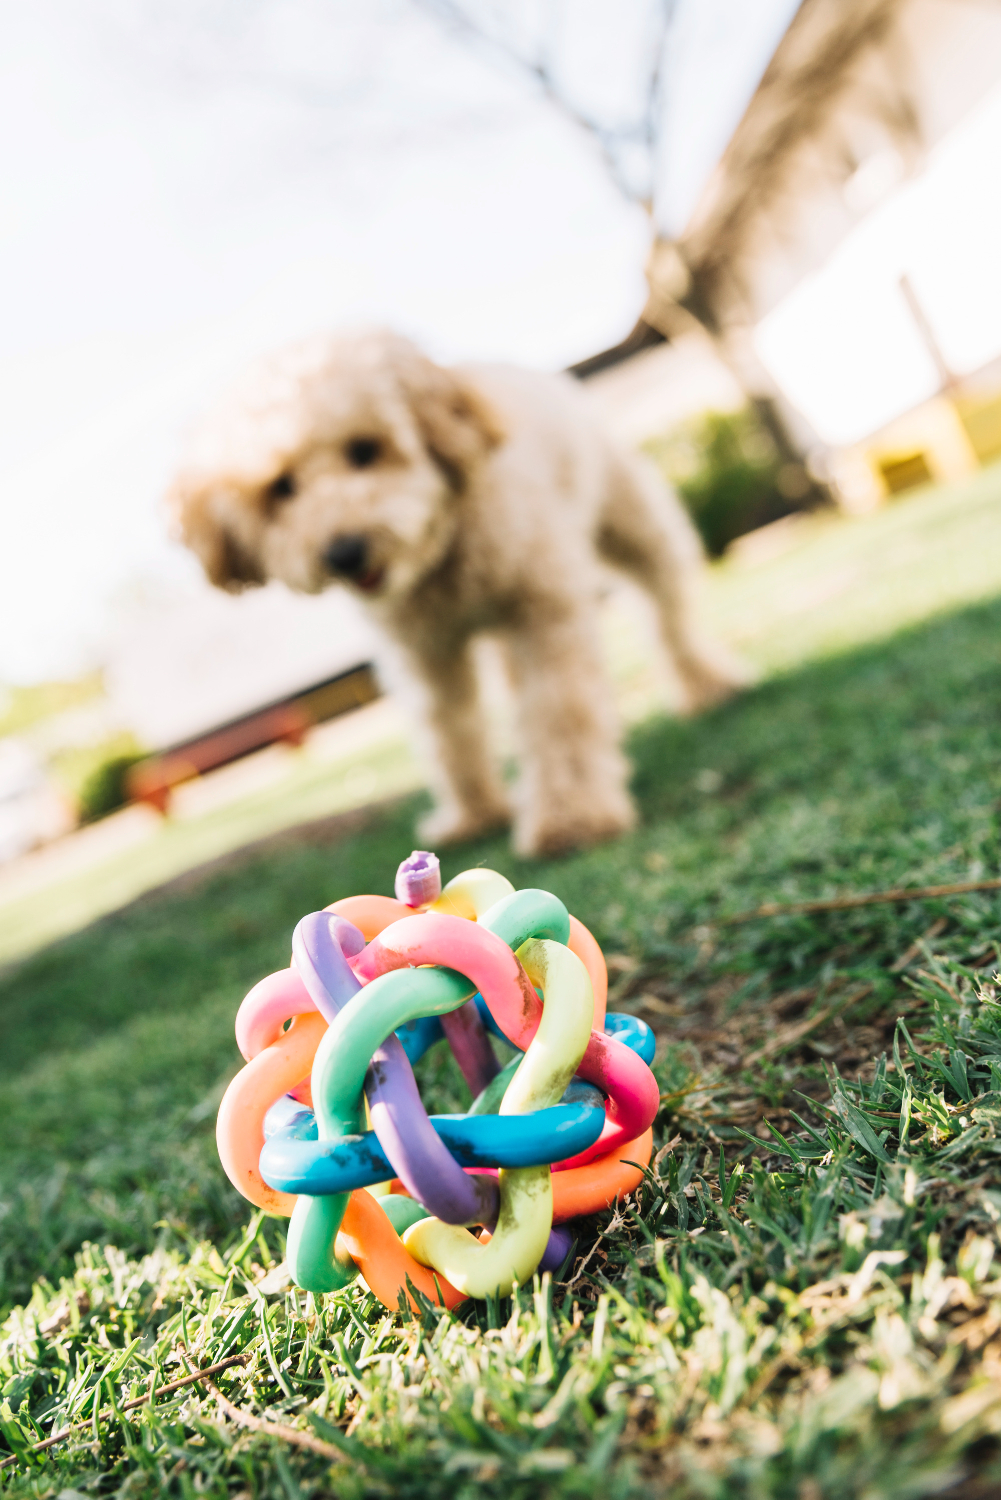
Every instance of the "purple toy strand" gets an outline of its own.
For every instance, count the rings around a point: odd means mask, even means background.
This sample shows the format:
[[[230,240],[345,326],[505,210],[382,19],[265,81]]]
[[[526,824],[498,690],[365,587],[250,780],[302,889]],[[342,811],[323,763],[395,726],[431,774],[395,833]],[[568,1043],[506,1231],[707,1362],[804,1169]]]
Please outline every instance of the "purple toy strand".
[[[456,1010],[441,1017],[441,1024],[454,1056],[474,1099],[483,1091],[500,1070],[498,1063],[474,1000],[470,1000]]]
[[[431,1125],[418,1092],[411,1065],[398,1038],[392,1033],[374,1053],[365,1086],[372,1118],[372,1126],[397,1175],[411,1193],[435,1217],[452,1224],[495,1223],[499,1209],[499,1194],[496,1180],[486,1176],[465,1174]],[[359,952],[365,940],[352,923],[320,911],[304,917],[295,929],[292,948],[296,966],[312,999],[328,1022],[363,987],[346,962],[340,939],[350,953]]]
[[[317,912],[304,917],[295,927],[292,945],[293,961],[316,1008],[329,1024],[340,1010],[363,987],[347,962],[347,956],[357,955],[365,946],[365,939],[360,930],[346,919],[329,913]]]
[[[573,1239],[571,1232],[567,1229],[562,1227],[554,1227],[550,1233],[546,1248],[537,1268],[541,1272],[557,1270],[563,1263],[570,1249]]]
[[[499,1212],[499,1187],[496,1179],[486,1174],[466,1174],[457,1163],[431,1125],[419,1095],[413,1072],[399,1039],[393,1034],[375,1052],[365,1081],[372,1125],[381,1145],[408,1192],[436,1217],[447,1223],[494,1225]]]
[[[441,893],[442,885],[439,861],[436,855],[429,851],[416,850],[399,865],[395,880],[395,893],[398,900],[413,908],[435,901]]]

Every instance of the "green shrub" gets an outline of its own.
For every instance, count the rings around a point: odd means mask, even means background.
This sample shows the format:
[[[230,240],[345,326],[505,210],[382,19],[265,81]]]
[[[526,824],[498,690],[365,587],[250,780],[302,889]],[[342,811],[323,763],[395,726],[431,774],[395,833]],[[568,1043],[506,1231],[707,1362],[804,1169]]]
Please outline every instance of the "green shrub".
[[[84,778],[79,791],[79,814],[81,823],[93,822],[122,807],[127,802],[126,779],[129,769],[139,761],[145,758],[142,752],[132,751],[113,755],[103,760]]]
[[[645,446],[684,500],[711,556],[719,556],[735,538],[798,510],[810,487],[802,468],[783,464],[770,438],[751,411],[746,409],[733,413],[710,412]]]

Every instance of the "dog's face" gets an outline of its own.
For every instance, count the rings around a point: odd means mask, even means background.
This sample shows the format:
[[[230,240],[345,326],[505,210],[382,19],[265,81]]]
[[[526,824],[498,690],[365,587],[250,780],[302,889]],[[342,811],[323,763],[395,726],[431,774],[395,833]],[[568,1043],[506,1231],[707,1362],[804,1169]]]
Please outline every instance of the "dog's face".
[[[375,601],[403,597],[444,558],[461,522],[462,497],[477,466],[503,436],[497,420],[481,396],[456,373],[436,366],[404,339],[381,333],[300,345],[259,366],[232,398],[203,424],[188,463],[169,496],[181,539],[197,553],[212,583],[233,591],[278,578],[297,591],[318,592],[333,582],[345,583]]]

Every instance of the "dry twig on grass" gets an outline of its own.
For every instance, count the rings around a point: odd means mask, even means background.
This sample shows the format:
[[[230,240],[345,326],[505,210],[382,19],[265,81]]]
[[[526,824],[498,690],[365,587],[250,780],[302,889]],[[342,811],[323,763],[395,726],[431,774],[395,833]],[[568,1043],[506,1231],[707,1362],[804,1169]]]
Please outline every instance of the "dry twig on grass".
[[[233,1404],[204,1372],[195,1373],[191,1378],[203,1382],[218,1404],[230,1419],[246,1429],[276,1437],[326,1458],[342,1460],[348,1456],[344,1451],[312,1435],[278,1422],[257,1417]],[[188,1362],[182,1351],[182,1357]]]
[[[744,1059],[743,1066],[748,1067],[780,1054],[871,993],[874,987],[872,983],[867,983],[801,1021],[780,1029],[772,1039]]]
[[[871,905],[900,903],[912,900],[923,900],[968,893],[1001,889],[1001,877],[986,880],[913,888],[903,888],[866,894],[787,904],[767,903],[755,909],[716,919],[700,925],[711,928],[739,925],[758,919],[790,915],[806,915],[859,908]]]
[[[943,932],[948,925],[948,919],[943,917],[938,919],[929,926],[919,939],[915,940],[905,951],[889,968],[888,972],[894,974],[901,973],[921,954],[923,945]]]
[[[216,1389],[206,1377],[246,1363],[247,1355],[242,1354],[229,1357],[206,1368],[189,1374],[121,1405],[117,1409],[118,1413],[133,1410],[149,1404],[159,1397],[175,1393],[180,1389],[200,1381]],[[25,1452],[32,1455],[49,1449],[81,1429],[91,1426],[92,1418],[72,1424],[29,1447]],[[113,1407],[109,1406],[98,1411],[96,1420],[107,1420],[117,1414]],[[18,1463],[20,1455],[13,1454],[0,1461],[0,1470]]]

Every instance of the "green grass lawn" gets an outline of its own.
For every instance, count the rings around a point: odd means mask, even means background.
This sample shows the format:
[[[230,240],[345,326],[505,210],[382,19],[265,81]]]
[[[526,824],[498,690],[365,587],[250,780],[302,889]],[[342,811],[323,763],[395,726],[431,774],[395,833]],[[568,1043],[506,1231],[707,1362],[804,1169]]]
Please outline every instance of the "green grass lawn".
[[[634,1201],[579,1227],[578,1256],[560,1284],[545,1280],[510,1300],[404,1322],[363,1291],[305,1300],[283,1285],[281,1223],[251,1219],[216,1164],[212,1126],[217,1100],[238,1063],[231,1025],[241,995],[259,976],[287,962],[291,929],[301,913],[356,890],[389,890],[397,860],[411,848],[416,798],[278,841],[143,897],[30,957],[2,979],[2,1300],[14,1305],[0,1345],[1,1425],[20,1463],[3,1472],[14,1491],[41,1495],[648,1496],[895,1500],[940,1493],[975,1500],[1001,1488],[1001,1286],[996,1259],[1001,1208],[1001,1023],[992,980],[1001,956],[1001,903],[996,892],[722,926],[716,919],[771,901],[975,879],[998,873],[1001,793],[1001,507],[997,472],[956,493],[929,492],[863,523],[816,522],[811,533],[768,565],[713,579],[713,610],[774,675],[744,697],[692,722],[650,719],[631,732],[639,830],[616,844],[551,864],[520,862],[497,840],[448,856],[445,875],[479,862],[555,892],[595,931],[612,960],[613,1008],[634,1009],[658,1029],[662,1099],[655,1170]],[[245,1354],[218,1385],[242,1413],[313,1436],[319,1451],[237,1424],[207,1387],[188,1387],[125,1415],[115,1408],[184,1373],[181,1341],[199,1363]],[[440,1055],[421,1064],[426,1100],[439,1107],[462,1102],[459,1075]],[[50,1454],[30,1457],[27,1444],[68,1423],[81,1424]]]

